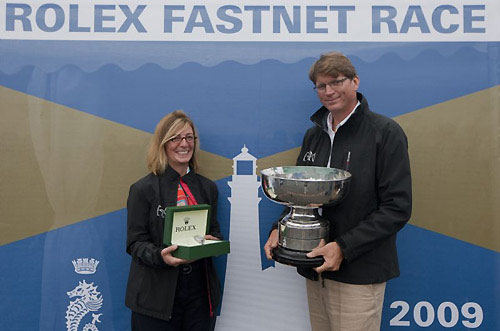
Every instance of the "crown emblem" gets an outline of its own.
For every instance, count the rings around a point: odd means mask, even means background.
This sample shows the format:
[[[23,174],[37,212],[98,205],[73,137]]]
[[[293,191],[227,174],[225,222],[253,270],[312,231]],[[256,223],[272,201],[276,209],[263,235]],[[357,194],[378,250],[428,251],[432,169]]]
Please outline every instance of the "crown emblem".
[[[185,225],[187,225],[189,223],[190,219],[189,217],[185,217],[184,220]]]
[[[96,271],[99,261],[93,258],[89,259],[90,258],[79,258],[77,259],[72,261],[73,266],[74,264],[74,269],[76,273],[81,274],[94,274]]]

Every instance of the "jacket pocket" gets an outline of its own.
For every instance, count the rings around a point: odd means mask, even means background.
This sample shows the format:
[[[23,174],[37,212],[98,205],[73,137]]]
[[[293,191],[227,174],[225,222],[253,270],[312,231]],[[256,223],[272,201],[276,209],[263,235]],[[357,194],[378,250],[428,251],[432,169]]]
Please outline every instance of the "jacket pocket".
[[[145,273],[137,294],[137,302],[140,307],[156,313],[167,314],[167,307],[171,307],[173,303],[175,292],[177,278],[175,269],[157,269],[145,267],[147,269]]]

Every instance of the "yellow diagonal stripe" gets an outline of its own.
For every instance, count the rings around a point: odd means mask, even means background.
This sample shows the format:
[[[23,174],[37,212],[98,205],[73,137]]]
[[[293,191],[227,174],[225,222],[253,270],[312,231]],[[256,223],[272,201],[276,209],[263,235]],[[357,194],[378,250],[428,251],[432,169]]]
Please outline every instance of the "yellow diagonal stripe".
[[[208,152],[201,150],[198,160],[199,160],[199,173],[210,179],[214,181],[230,176],[233,172],[232,166],[233,164],[233,160]]]
[[[129,185],[146,174],[145,157],[150,134],[142,131],[3,87],[0,87],[0,128],[2,135],[0,142],[0,153],[1,157],[0,170],[2,177],[0,192],[0,208],[2,215],[0,221],[0,245],[15,241],[100,215],[125,207]],[[200,172],[214,180],[229,176],[232,172],[232,160],[201,151],[200,160],[203,165]]]
[[[414,206],[412,220],[412,224],[499,252],[500,248],[500,130],[500,86],[491,88],[401,116],[396,119],[404,129],[408,137],[413,179]]]
[[[124,207],[129,184],[146,173],[144,158],[149,134],[47,101],[2,87],[0,91],[0,114],[2,118],[0,126],[4,138],[0,140],[1,172],[5,174],[0,192],[0,200],[2,215],[0,235],[0,245],[116,210]]]
[[[0,106],[2,138],[0,142],[2,181],[0,192],[0,209],[3,215],[0,224],[0,245],[116,210],[124,207],[129,185],[147,172],[144,165],[145,153],[150,134],[63,106],[5,88],[0,87]],[[499,122],[500,86],[400,116],[396,119],[408,134],[413,175],[414,210],[411,222],[415,225],[500,252],[499,147]],[[202,150],[200,154],[201,173],[214,181],[232,175],[232,160]],[[299,147],[257,160],[258,171],[270,167],[295,164]]]
[[[260,171],[264,170],[264,169],[272,167],[285,166],[295,165],[298,155],[300,151],[300,147],[282,152],[266,157],[257,160],[257,171],[260,176]]]

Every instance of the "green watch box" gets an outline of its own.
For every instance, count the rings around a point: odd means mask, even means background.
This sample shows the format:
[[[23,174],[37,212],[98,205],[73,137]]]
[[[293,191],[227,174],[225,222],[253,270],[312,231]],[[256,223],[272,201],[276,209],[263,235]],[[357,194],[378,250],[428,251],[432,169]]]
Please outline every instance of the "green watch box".
[[[204,204],[200,205],[168,207],[165,210],[163,243],[169,246],[175,244],[179,247],[172,252],[172,256],[188,260],[194,260],[212,256],[216,256],[230,253],[230,245],[229,241],[221,240],[205,240],[204,237],[209,231],[209,224],[211,209],[210,205]]]

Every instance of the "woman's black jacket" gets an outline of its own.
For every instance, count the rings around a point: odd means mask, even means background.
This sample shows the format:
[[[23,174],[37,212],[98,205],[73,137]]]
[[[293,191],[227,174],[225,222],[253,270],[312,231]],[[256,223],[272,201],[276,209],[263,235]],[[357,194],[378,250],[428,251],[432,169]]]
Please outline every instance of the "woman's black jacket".
[[[171,317],[179,268],[167,265],[163,260],[160,252],[165,246],[163,242],[163,219],[160,211],[169,206],[175,206],[177,202],[177,189],[180,179],[180,175],[168,166],[164,173],[158,176],[151,173],[139,180],[130,187],[129,196],[127,202],[127,244],[126,251],[132,257],[126,293],[125,303],[132,311],[163,320],[169,320]],[[196,200],[200,204],[209,204],[212,208],[209,234],[222,238],[216,217],[218,192],[214,182],[191,171],[181,178],[186,183]],[[214,308],[220,303],[221,295],[220,284],[212,260],[208,258],[207,271],[211,303]],[[160,187],[160,176],[162,184]]]

